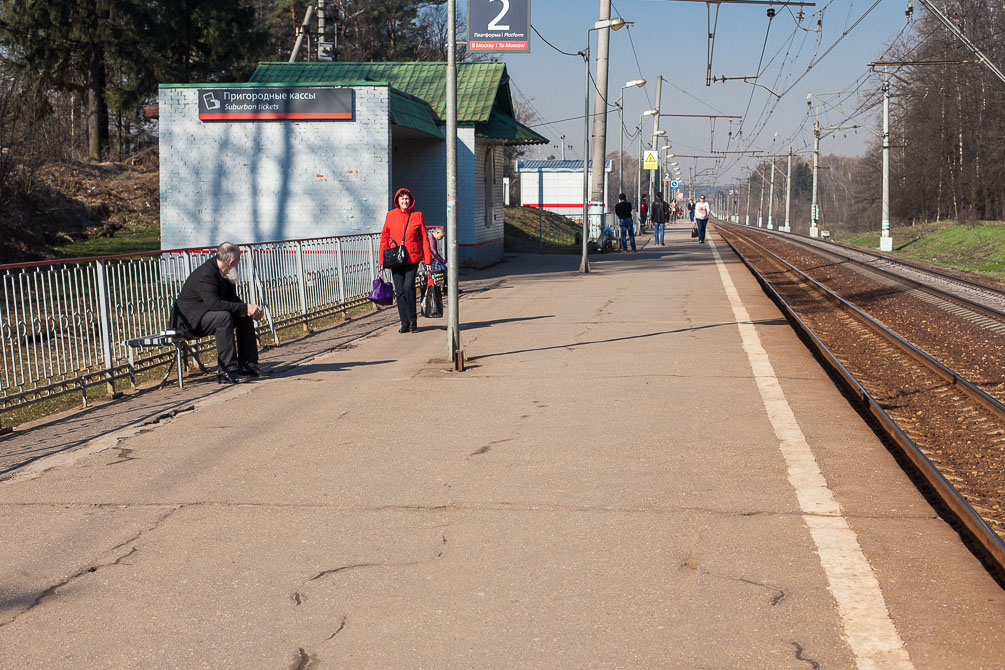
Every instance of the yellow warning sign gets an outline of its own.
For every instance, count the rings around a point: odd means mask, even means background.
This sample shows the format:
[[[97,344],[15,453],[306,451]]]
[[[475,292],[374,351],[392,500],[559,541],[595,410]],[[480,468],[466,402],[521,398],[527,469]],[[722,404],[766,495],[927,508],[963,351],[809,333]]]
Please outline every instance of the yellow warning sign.
[[[644,155],[643,169],[648,170],[654,170],[658,169],[657,151],[646,151]]]

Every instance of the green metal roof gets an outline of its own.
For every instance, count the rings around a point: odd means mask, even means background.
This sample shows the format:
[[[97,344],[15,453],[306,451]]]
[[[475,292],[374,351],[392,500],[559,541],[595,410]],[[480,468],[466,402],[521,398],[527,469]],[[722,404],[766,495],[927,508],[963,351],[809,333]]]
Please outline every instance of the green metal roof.
[[[430,107],[422,100],[392,88],[390,88],[390,116],[392,124],[402,127],[410,128],[439,139],[443,139],[443,135]]]
[[[410,63],[388,62],[364,63],[330,62],[292,63],[260,62],[249,82],[263,84],[331,84],[342,85],[350,82],[383,83],[427,102],[440,122],[445,122],[446,94],[446,62],[418,62]],[[505,63],[457,63],[457,102],[459,123],[487,123],[494,108],[508,115],[513,114]]]
[[[506,140],[508,144],[548,144],[549,140],[519,122],[511,116],[495,109],[491,114],[488,123],[476,125],[476,136],[486,138]]]

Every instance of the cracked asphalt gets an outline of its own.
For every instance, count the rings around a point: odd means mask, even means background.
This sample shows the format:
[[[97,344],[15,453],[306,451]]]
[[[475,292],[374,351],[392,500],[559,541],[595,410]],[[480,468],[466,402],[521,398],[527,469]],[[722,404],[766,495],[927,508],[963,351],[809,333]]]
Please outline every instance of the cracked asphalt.
[[[685,226],[667,232],[667,246],[596,258],[590,275],[577,274],[578,257],[523,256],[465,277],[460,313],[469,369],[455,374],[446,363],[443,321],[421,321],[419,334],[397,334],[394,310],[385,310],[266,352],[271,378],[229,389],[196,380],[183,391],[168,387],[19,431],[0,442],[0,668],[851,668],[855,661],[754,381],[709,248],[692,243]],[[916,668],[1001,668],[1005,652],[1000,633],[1005,607],[1002,591],[919,494],[879,441],[842,397],[740,263],[727,256],[728,268],[820,466],[878,579],[891,616]]]

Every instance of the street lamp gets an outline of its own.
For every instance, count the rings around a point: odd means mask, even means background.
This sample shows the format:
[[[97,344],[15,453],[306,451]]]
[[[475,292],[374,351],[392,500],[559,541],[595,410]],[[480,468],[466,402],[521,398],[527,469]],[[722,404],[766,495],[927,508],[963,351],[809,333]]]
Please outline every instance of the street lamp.
[[[628,23],[619,17],[597,21],[592,28],[587,28],[587,43],[585,49],[581,52],[586,68],[584,125],[583,180],[583,211],[582,234],[582,254],[580,272],[589,273],[588,247],[587,245],[589,234],[589,129],[590,116],[589,101],[591,85],[590,70],[590,32],[605,29],[618,30]],[[602,164],[599,169],[603,169]]]
[[[638,155],[637,184],[637,189],[636,206],[641,202],[641,177],[643,169],[643,162],[644,158],[643,154],[642,133],[642,129],[643,121],[646,116],[655,116],[659,114],[659,109],[651,109],[644,112],[640,115],[640,121],[638,127],[639,150]]]
[[[623,105],[623,93],[626,88],[637,87],[643,87],[647,83],[645,79],[637,79],[629,82],[622,86],[618,104],[619,116],[619,188],[618,190],[619,194],[623,192],[623,144],[624,136]]]

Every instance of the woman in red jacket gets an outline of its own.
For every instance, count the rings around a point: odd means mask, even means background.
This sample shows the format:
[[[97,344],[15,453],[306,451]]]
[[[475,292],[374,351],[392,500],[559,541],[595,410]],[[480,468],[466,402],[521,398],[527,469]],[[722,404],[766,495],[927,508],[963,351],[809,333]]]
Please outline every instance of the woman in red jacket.
[[[396,207],[387,213],[381,233],[378,258],[383,258],[384,249],[391,249],[404,244],[409,259],[406,265],[391,270],[399,316],[401,324],[399,333],[417,332],[417,316],[415,283],[419,261],[424,262],[427,266],[431,265],[431,256],[426,226],[421,212],[414,210],[414,198],[408,189],[402,188],[395,193],[394,202]]]

